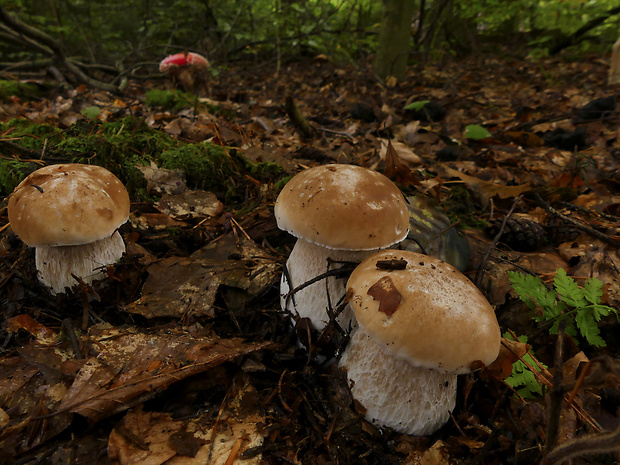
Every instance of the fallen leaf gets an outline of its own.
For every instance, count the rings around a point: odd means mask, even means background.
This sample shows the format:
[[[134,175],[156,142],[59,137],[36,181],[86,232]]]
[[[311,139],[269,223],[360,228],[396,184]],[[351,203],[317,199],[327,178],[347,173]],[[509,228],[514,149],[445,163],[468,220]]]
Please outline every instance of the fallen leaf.
[[[385,313],[389,318],[393,315],[402,301],[402,296],[389,276],[385,276],[379,280],[368,289],[367,294],[373,297],[374,299],[379,301],[379,311]]]
[[[186,190],[178,194],[164,194],[156,204],[156,207],[164,214],[177,218],[185,219],[199,217],[215,216],[220,214],[223,210],[223,205],[213,193],[204,191]]]
[[[33,336],[41,343],[48,345],[57,342],[57,333],[54,331],[39,323],[29,315],[25,314],[22,314],[6,320],[5,325],[6,332],[12,333],[22,329],[28,332]]]
[[[501,380],[511,376],[514,362],[515,362],[525,355],[529,349],[529,344],[512,340],[502,337],[500,349],[498,356],[495,361],[481,371],[480,376],[483,377],[489,377]]]
[[[166,413],[145,412],[140,408],[136,408],[126,415],[120,423],[111,432],[108,443],[110,465],[202,465],[208,463],[212,465],[228,465],[234,463],[242,463],[246,465],[258,465],[263,457],[259,454],[251,458],[241,460],[241,454],[248,449],[258,447],[263,443],[263,435],[260,431],[260,423],[265,420],[257,415],[247,415],[238,419],[234,415],[226,414],[221,417],[215,427],[204,427],[210,419],[208,414],[204,414],[193,420],[179,420]]]
[[[56,410],[57,413],[70,412],[80,414],[93,422],[130,408],[152,397],[175,382],[251,353],[268,347],[271,343],[246,343],[239,339],[219,339],[215,337],[193,337],[184,331],[167,329],[158,331],[129,328],[122,329],[93,327],[90,331],[93,355],[78,373],[73,383]]]
[[[462,180],[465,184],[479,199],[483,207],[488,206],[491,198],[496,196],[501,199],[513,198],[532,189],[529,183],[513,186],[507,186],[483,180],[470,176],[446,166],[442,166],[439,171],[443,171],[443,175],[447,177],[456,177]]]

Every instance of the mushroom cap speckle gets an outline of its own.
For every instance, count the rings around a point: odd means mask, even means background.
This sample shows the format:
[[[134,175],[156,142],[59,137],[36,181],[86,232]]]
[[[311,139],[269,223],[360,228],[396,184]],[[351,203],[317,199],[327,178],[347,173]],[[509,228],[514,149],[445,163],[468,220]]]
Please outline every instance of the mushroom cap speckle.
[[[129,215],[130,201],[127,191],[119,179],[109,171],[99,166],[76,164],[58,164],[44,167],[30,174],[17,186],[9,198],[8,209],[9,221],[14,232],[27,244],[34,247],[85,244],[111,236],[120,225],[127,221]]]
[[[409,217],[406,202],[401,192],[387,177],[373,170],[353,165],[331,164],[311,168],[299,173],[288,182],[279,195],[275,205],[275,215],[279,228],[288,232],[295,236],[328,248],[351,250],[367,250],[385,248],[404,239],[408,233]]]
[[[488,365],[496,359],[500,346],[500,330],[493,308],[474,284],[454,267],[436,258],[408,251],[386,250],[372,255],[355,268],[347,283],[347,295],[360,327],[383,349],[415,366],[433,369],[448,373],[466,373],[483,364]],[[390,260],[403,260],[399,269],[389,269]]]

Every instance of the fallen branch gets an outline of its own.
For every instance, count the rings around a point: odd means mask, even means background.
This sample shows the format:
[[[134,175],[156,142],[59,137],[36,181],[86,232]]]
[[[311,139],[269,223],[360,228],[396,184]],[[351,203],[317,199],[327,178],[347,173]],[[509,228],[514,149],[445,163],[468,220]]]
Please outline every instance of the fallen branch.
[[[22,22],[14,16],[9,14],[0,6],[0,22],[5,26],[0,29],[4,32],[4,38],[12,40],[18,38],[28,46],[44,54],[53,56],[58,65],[68,71],[81,83],[103,90],[116,93],[119,92],[119,88],[113,85],[92,78],[82,71],[80,67],[67,57],[65,52],[62,47],[57,41],[47,34],[37,29]]]
[[[287,95],[285,101],[285,105],[286,111],[292,123],[295,128],[300,134],[304,139],[312,139],[315,137],[316,133],[315,129],[311,126],[301,113],[292,96],[293,95]]]

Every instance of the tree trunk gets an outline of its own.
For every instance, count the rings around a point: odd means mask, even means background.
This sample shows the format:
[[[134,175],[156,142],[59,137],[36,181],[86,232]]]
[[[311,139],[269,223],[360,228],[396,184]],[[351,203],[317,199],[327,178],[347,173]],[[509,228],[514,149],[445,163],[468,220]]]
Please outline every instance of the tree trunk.
[[[411,23],[416,1],[411,0],[383,0],[383,15],[380,34],[375,59],[375,71],[379,77],[384,78],[388,76],[393,76],[400,80],[404,78],[405,74],[408,55],[411,48],[412,37],[411,34]]]

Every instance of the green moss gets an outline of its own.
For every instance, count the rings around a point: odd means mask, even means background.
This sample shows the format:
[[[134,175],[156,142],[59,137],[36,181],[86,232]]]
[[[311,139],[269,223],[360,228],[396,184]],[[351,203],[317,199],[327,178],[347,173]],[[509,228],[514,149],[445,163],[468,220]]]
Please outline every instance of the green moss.
[[[227,151],[220,146],[207,142],[200,142],[181,146],[165,151],[158,156],[157,163],[160,167],[174,170],[179,169],[185,172],[187,184],[191,188],[210,190],[221,196],[228,198],[236,195],[236,180],[241,174],[245,164],[245,159],[240,157],[234,149]]]
[[[13,120],[0,125],[1,132],[11,138],[11,142],[39,154],[45,149],[44,161],[58,163],[79,163],[100,165],[112,171],[125,185],[133,199],[148,200],[146,181],[138,166],[154,163],[165,169],[183,170],[189,188],[210,190],[224,200],[231,202],[243,202],[247,194],[246,190],[256,188],[257,184],[272,184],[284,175],[282,168],[274,163],[252,163],[234,149],[226,149],[208,142],[186,143],[172,138],[163,132],[149,128],[142,120],[131,117],[126,117],[117,121],[105,123],[83,119],[63,131],[52,126],[36,124],[26,120]],[[40,166],[32,162],[24,162],[12,159],[4,159],[0,166],[0,191],[7,196],[21,179]]]
[[[176,112],[183,109],[197,107],[197,111],[205,110],[213,114],[221,114],[226,113],[219,106],[203,102],[196,102],[196,95],[185,93],[178,90],[168,90],[154,89],[149,91],[145,95],[145,106],[152,108],[160,108],[167,111]]]
[[[145,103],[147,107],[154,108],[160,108],[171,111],[177,111],[183,108],[192,108],[194,103],[188,96],[182,92],[177,90],[168,90],[154,89],[149,91],[145,95]]]
[[[23,82],[12,80],[0,80],[0,101],[6,102],[9,101],[10,97],[18,97],[23,100],[31,100],[41,98],[45,93],[45,89],[37,84],[29,82]]]
[[[471,193],[465,188],[461,186],[453,186],[450,190],[449,196],[442,203],[446,211],[452,222],[458,222],[459,226],[464,229],[484,229],[487,223],[479,218],[481,211],[477,203],[472,197]]]
[[[16,159],[0,158],[0,191],[3,195],[7,195],[12,192],[22,179],[34,170],[33,164]]]
[[[27,119],[15,118],[0,124],[0,133],[6,138],[28,150],[37,151],[41,151],[46,144],[52,143],[57,143],[62,137],[62,131],[54,126],[46,124],[39,124]]]

